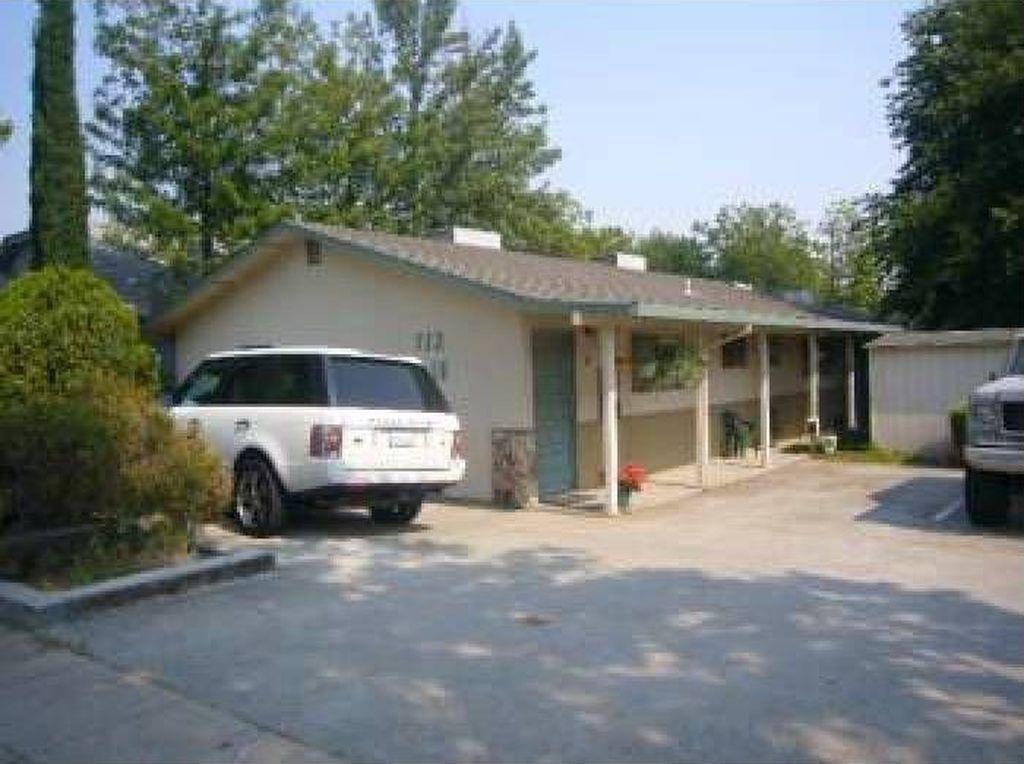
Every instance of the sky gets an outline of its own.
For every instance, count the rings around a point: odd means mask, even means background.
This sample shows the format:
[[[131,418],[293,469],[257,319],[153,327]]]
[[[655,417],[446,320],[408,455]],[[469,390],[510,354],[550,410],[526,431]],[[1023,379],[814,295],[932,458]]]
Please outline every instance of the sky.
[[[531,72],[540,100],[548,106],[549,134],[563,158],[545,177],[552,187],[566,189],[593,213],[595,223],[621,225],[633,231],[688,231],[695,220],[709,219],[723,204],[781,202],[792,206],[807,223],[815,226],[828,202],[886,188],[900,161],[885,120],[885,95],[879,83],[905,52],[898,27],[905,14],[921,2],[832,0],[813,2],[608,2],[462,0],[457,21],[477,33],[514,19],[538,56]],[[0,115],[15,120],[15,136],[0,152],[0,236],[25,228],[28,221],[28,176],[31,97],[31,39],[37,4],[32,0],[0,0]],[[104,62],[91,51],[94,25],[92,2],[78,3],[76,73],[83,120],[92,114],[92,93],[102,74]],[[323,0],[305,3],[321,23],[343,18],[349,11],[368,9],[370,0]]]

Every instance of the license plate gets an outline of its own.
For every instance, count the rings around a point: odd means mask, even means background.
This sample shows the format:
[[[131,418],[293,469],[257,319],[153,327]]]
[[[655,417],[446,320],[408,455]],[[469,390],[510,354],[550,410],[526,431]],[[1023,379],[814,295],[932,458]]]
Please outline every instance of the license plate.
[[[413,433],[392,433],[389,437],[389,446],[392,448],[407,448],[416,447],[418,436]]]

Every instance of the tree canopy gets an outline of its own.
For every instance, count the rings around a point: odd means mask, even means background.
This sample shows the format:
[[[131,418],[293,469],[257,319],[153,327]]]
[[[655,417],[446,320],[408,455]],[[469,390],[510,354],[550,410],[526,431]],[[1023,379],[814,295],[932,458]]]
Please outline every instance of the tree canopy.
[[[910,51],[886,85],[889,89],[889,120],[893,136],[906,158],[895,179],[891,193],[874,201],[875,229],[893,286],[885,300],[885,309],[919,327],[940,328],[1024,325],[1024,15],[1019,0],[945,0],[909,14],[902,28]]]
[[[372,14],[350,15],[327,36],[290,0],[260,0],[248,9],[209,0],[101,0],[96,45],[111,67],[96,94],[96,117],[90,128],[96,168],[92,181],[100,204],[117,223],[135,231],[157,251],[200,260],[207,268],[262,226],[288,216],[421,234],[460,224],[502,231],[509,243],[549,252],[558,241],[572,239],[567,251],[584,252],[588,244],[573,237],[585,225],[573,201],[544,187],[538,179],[560,156],[547,137],[544,106],[538,102],[528,71],[535,57],[514,24],[490,30],[479,40],[454,27],[455,0],[378,0]]]

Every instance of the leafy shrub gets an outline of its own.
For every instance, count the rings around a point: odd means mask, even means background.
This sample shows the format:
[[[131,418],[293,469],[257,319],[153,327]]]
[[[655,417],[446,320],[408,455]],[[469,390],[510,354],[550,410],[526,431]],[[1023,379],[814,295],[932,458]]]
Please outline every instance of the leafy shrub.
[[[178,530],[216,515],[229,499],[229,480],[219,459],[200,440],[176,431],[166,413],[155,404],[150,391],[111,377],[95,377],[80,384],[67,395],[39,397],[23,402],[0,403],[0,495],[5,496],[7,524],[23,530],[88,523],[115,534],[140,525],[141,520]]]
[[[0,293],[0,399],[23,400],[71,393],[98,373],[129,381],[146,389],[156,389],[156,366],[154,353],[141,337],[137,317],[106,282],[87,270],[58,267],[49,267],[21,276]]]
[[[5,494],[5,524],[32,529],[87,523],[98,507],[111,505],[116,497],[116,481],[110,479],[119,472],[119,458],[114,423],[105,420],[92,404],[82,397],[64,399],[48,398],[30,398],[22,403],[8,402],[0,405],[0,490]]]

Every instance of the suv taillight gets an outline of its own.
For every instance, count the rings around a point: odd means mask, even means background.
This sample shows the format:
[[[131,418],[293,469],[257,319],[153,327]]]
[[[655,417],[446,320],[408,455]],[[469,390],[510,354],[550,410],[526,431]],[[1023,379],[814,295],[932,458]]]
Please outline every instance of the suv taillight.
[[[451,458],[460,460],[466,458],[466,444],[465,433],[462,431],[457,431],[453,433],[451,453]]]
[[[328,425],[316,424],[311,427],[309,439],[309,456],[315,458],[340,459],[342,455],[342,443],[343,427],[336,425]]]

